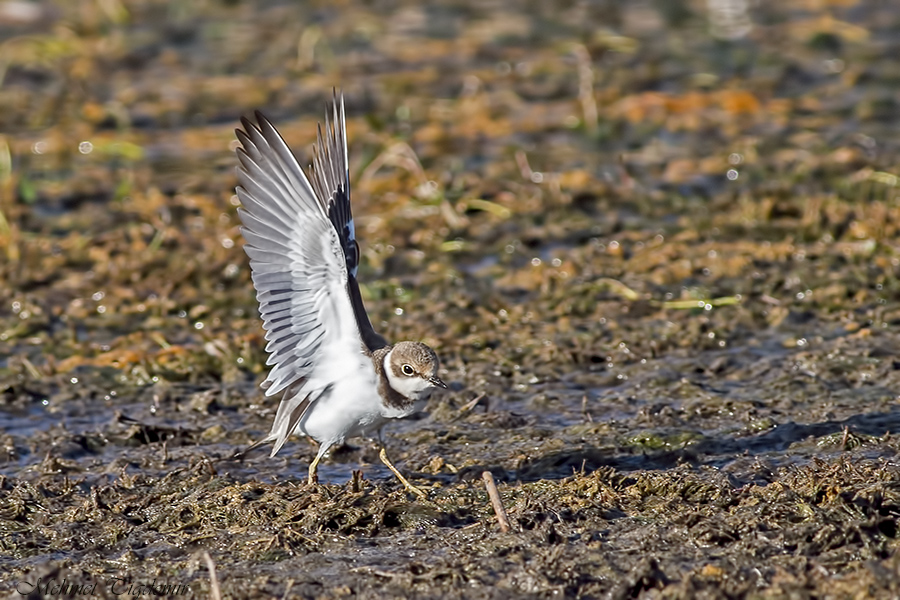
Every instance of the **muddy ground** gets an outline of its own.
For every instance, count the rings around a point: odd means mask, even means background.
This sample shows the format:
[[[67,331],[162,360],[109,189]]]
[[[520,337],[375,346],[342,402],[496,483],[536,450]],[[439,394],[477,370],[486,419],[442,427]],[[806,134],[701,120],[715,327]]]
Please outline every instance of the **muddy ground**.
[[[465,2],[422,8],[415,2],[321,2],[59,0],[0,5],[0,588],[7,597],[164,595],[237,598],[556,597],[591,598],[894,598],[900,596],[897,519],[900,514],[900,330],[900,179],[900,14],[889,3],[872,1],[491,3]],[[264,343],[235,214],[233,132],[240,116],[262,108],[305,157],[333,86],[346,94],[357,234],[363,246],[362,290],[375,326],[391,339],[420,339],[438,349],[451,390],[432,399],[425,413],[387,428],[387,447],[402,470],[429,493],[423,501],[407,493],[377,459],[377,445],[359,438],[321,464],[318,488],[303,482],[314,446],[296,438],[274,459],[263,450],[237,462],[228,457],[267,432],[277,406],[257,389],[265,373]],[[501,533],[482,480],[484,470],[495,476],[511,527]]]

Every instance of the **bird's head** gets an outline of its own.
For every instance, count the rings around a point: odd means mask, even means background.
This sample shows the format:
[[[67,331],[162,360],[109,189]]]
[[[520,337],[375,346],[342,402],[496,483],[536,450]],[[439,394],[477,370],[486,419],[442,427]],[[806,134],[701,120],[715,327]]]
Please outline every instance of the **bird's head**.
[[[439,361],[434,351],[428,346],[422,343],[405,341],[395,344],[385,357],[385,370],[390,386],[404,397],[414,401],[426,400],[436,388],[447,388],[446,384],[438,377]]]

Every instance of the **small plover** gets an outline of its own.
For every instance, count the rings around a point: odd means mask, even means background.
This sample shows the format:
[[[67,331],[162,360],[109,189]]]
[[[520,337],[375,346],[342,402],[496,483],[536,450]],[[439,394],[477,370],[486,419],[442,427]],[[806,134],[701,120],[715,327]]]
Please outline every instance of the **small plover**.
[[[420,410],[434,389],[447,387],[438,375],[439,361],[433,349],[420,342],[404,341],[391,345],[372,327],[361,297],[357,277],[360,256],[351,213],[344,104],[342,96],[333,100],[331,120],[326,113],[324,132],[320,126],[308,178],[281,135],[261,113],[255,112],[256,124],[245,118],[236,133],[240,143],[237,194],[243,207],[238,210],[263,324],[271,370],[262,385],[267,397],[283,394],[269,435],[251,447],[274,441],[271,457],[279,451],[292,433],[304,434],[319,442],[318,451],[307,472],[310,484],[317,481],[317,464],[331,447],[355,436],[376,432],[381,444],[380,458],[408,489],[422,496],[423,492],[408,482],[388,459],[382,439],[382,428],[389,420],[406,417]]]

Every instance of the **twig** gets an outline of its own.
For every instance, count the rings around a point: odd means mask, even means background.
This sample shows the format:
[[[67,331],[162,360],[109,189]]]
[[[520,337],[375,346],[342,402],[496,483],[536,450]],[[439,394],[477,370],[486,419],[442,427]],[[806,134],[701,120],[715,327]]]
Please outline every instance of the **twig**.
[[[494,510],[501,532],[505,533],[509,531],[509,524],[507,515],[502,503],[500,496],[493,477],[490,471],[484,471],[482,476]]]
[[[486,394],[483,391],[482,393],[462,407],[460,408],[459,413],[464,414],[474,409],[481,400],[484,399]]]
[[[412,174],[422,183],[426,183],[428,178],[415,151],[406,142],[395,142],[376,156],[359,177],[358,187],[364,187],[374,176],[376,172],[385,166],[391,166],[403,169]]]
[[[285,599],[289,598],[289,594],[292,588],[294,583],[294,579],[290,578],[287,582],[285,591],[282,597],[282,600],[287,600]]]
[[[29,359],[21,355],[20,360],[21,362],[28,372],[30,376],[34,379],[41,379],[42,377],[41,373]]]
[[[574,47],[574,52],[578,67],[579,88],[578,99],[581,105],[584,119],[584,124],[587,131],[592,132],[596,131],[598,123],[598,110],[594,93],[594,72],[591,57],[587,49],[584,45],[579,44]]]
[[[640,294],[629,287],[620,281],[610,278],[601,278],[596,280],[597,288],[598,290],[607,290],[615,294],[628,301],[636,301],[640,299]]]
[[[211,598],[214,600],[222,600],[222,597],[220,588],[216,573],[215,565],[210,555],[207,551],[203,551],[202,556],[207,566],[209,572],[211,588]]]
[[[364,479],[362,470],[353,470],[350,484],[350,488],[353,493],[357,493],[362,490],[363,484]]]
[[[662,304],[663,307],[669,309],[689,309],[702,308],[713,307],[734,305],[741,304],[742,298],[740,295],[731,296],[708,299],[691,299],[664,301]]]
[[[526,153],[521,150],[517,150],[515,154],[515,159],[521,175],[524,180],[533,181],[533,176],[534,172],[530,166]]]

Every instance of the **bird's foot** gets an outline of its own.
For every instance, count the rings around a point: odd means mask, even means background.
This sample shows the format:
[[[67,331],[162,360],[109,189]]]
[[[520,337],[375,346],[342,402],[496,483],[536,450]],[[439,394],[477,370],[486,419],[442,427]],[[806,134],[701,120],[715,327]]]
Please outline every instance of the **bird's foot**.
[[[383,446],[379,455],[380,460],[388,467],[404,486],[407,490],[415,494],[420,498],[423,499],[427,497],[427,492],[420,488],[410,483],[396,468],[391,462],[387,456],[385,448]]]

